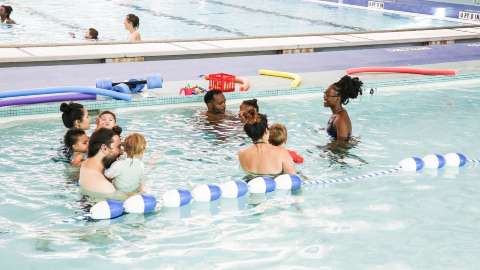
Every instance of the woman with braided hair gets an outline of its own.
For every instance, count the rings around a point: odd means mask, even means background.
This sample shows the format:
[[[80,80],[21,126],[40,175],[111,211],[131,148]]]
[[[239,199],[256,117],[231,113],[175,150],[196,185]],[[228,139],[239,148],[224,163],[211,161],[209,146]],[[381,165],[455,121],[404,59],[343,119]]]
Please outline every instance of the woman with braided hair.
[[[326,130],[331,137],[337,141],[347,141],[350,139],[352,130],[352,125],[348,114],[346,110],[343,106],[348,104],[349,100],[357,98],[359,94],[362,95],[362,87],[363,83],[357,78],[353,78],[347,75],[346,75],[337,82],[328,87],[324,94],[324,107],[328,107],[332,110],[332,115],[329,120]]]
[[[242,168],[247,174],[247,181],[256,177],[261,176],[275,177],[281,174],[296,174],[292,158],[286,149],[272,145],[268,141],[269,137],[267,115],[260,114],[254,109],[252,108],[243,112],[241,118],[245,120],[244,130],[248,136],[252,139],[253,145],[239,151],[238,157]]]

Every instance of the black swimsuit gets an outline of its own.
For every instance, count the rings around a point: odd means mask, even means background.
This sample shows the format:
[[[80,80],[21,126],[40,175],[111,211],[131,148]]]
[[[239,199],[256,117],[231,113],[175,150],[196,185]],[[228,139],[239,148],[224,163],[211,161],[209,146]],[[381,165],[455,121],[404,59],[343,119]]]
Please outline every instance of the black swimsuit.
[[[335,139],[337,139],[337,129],[335,125],[334,126],[334,121],[336,118],[337,114],[341,112],[341,111],[336,114],[332,115],[332,116],[329,120],[327,124],[327,126],[326,131],[328,135]],[[347,138],[350,138],[351,134],[350,135],[349,133]]]
[[[332,116],[329,120],[327,124],[327,126],[326,130],[327,134],[331,136],[332,138],[336,139],[337,137],[337,130],[335,124],[334,126],[334,122],[335,116]]]

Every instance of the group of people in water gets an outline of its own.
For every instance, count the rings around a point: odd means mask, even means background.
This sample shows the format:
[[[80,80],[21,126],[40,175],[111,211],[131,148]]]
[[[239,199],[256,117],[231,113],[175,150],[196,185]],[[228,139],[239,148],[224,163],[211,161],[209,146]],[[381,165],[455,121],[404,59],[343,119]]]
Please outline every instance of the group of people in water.
[[[125,16],[123,23],[125,28],[128,32],[128,40],[131,42],[137,42],[141,41],[141,35],[139,31],[140,21],[139,17],[134,14],[129,14]],[[16,22],[10,17],[13,11],[12,7],[8,5],[0,5],[0,23],[10,25],[16,24]],[[97,29],[93,28],[88,28],[88,30],[84,33],[83,38],[86,40],[95,41],[99,40],[99,33]],[[76,34],[72,32],[68,33],[72,38],[76,38]]]
[[[145,173],[145,167],[141,159],[147,146],[144,136],[138,133],[129,134],[122,142],[121,137],[122,130],[117,124],[116,115],[110,111],[104,111],[97,116],[95,130],[89,138],[86,132],[90,127],[88,110],[78,103],[62,103],[60,108],[64,125],[68,130],[64,136],[65,152],[71,164],[80,167],[79,183],[83,194],[95,197],[124,199],[133,194],[140,193],[145,190],[143,180]],[[294,163],[302,163],[303,159],[299,154],[284,147],[288,138],[286,126],[279,124],[274,124],[269,126],[266,114],[261,113],[256,99],[242,101],[237,118],[242,122],[244,131],[252,141],[252,145],[240,150],[238,154],[239,164],[245,172],[247,181],[259,176],[275,177],[281,174],[297,174]],[[331,84],[324,93],[323,103],[325,107],[331,108],[332,114],[327,125],[326,131],[334,141],[341,143],[348,142],[351,138],[352,126],[348,113],[344,107],[349,101],[362,94],[362,83],[359,79],[344,75],[338,82]],[[219,121],[226,116],[226,99],[222,91],[210,90],[204,95],[204,101],[207,107],[206,117],[211,121]]]
[[[138,16],[134,14],[127,14],[125,18],[123,23],[125,28],[128,32],[128,40],[131,42],[138,42],[142,41],[140,31],[139,33],[140,20]],[[99,39],[99,33],[97,29],[93,28],[89,28],[85,33],[83,37],[86,40],[94,41],[98,41]],[[70,34],[72,38],[76,38],[76,34],[72,32],[68,33]]]

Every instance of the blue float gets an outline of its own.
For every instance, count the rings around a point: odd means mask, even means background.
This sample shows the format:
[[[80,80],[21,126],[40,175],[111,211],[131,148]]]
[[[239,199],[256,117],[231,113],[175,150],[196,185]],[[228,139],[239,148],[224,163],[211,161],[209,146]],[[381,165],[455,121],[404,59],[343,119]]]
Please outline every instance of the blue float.
[[[276,185],[275,180],[269,177],[256,177],[248,182],[249,192],[254,194],[259,193],[268,193],[273,191],[276,189]]]
[[[129,86],[123,83],[119,84],[118,84],[112,87],[112,90],[120,93],[131,94],[131,92]]]
[[[231,181],[223,183],[219,185],[222,193],[222,197],[227,198],[238,198],[244,196],[248,191],[248,185],[243,181],[238,180],[236,181]]]
[[[131,79],[127,81],[129,82],[127,83],[131,83],[133,85],[130,88],[130,92],[133,93],[137,93],[142,91],[145,86],[145,81],[141,82],[139,80],[135,79]]]
[[[163,205],[167,207],[177,207],[185,205],[190,203],[192,199],[192,195],[191,194],[188,190],[182,189],[176,189],[174,190],[170,190],[164,193],[162,197],[163,201]]]
[[[74,92],[87,94],[108,96],[117,99],[130,101],[132,99],[131,96],[122,93],[118,93],[114,91],[96,88],[84,87],[56,87],[52,88],[45,88],[22,90],[17,90],[0,92],[0,98],[5,98],[23,96],[42,95],[46,94],[65,93],[70,93]]]
[[[219,186],[212,184],[203,184],[195,187],[192,191],[192,195],[195,201],[205,202],[214,201],[220,198],[222,193],[222,192]]]
[[[424,163],[424,167],[427,168],[434,169],[438,169],[444,167],[446,163],[445,160],[445,159],[442,155],[436,154],[429,154],[431,155],[427,155],[424,157],[422,159]]]
[[[276,184],[276,188],[282,190],[296,190],[300,188],[302,184],[302,180],[296,175],[283,174],[283,175],[278,176],[274,179]]]
[[[449,153],[444,155],[446,166],[455,167],[460,167],[464,166],[467,162],[467,160],[466,156],[460,153]]]
[[[128,88],[128,93],[136,93],[141,92],[146,84],[149,89],[162,88],[163,84],[163,78],[159,75],[149,75],[146,80],[140,79],[131,79],[125,82],[113,82],[112,80],[106,79],[96,80],[96,87],[98,88],[110,90],[115,90],[115,87],[119,85],[126,85]],[[124,90],[124,86],[120,87]]]
[[[122,215],[124,211],[124,209],[123,202],[115,200],[105,200],[107,201],[102,201],[96,204],[90,208],[90,216],[91,218],[96,220],[103,219],[110,219],[118,217]]]
[[[399,164],[400,168],[404,171],[417,171],[421,170],[424,166],[424,163],[422,159],[417,157],[411,157],[409,158],[403,159],[403,160],[399,162]]]
[[[125,213],[147,213],[152,212],[155,210],[157,203],[156,198],[151,195],[142,194],[138,194],[128,198],[123,204]]]

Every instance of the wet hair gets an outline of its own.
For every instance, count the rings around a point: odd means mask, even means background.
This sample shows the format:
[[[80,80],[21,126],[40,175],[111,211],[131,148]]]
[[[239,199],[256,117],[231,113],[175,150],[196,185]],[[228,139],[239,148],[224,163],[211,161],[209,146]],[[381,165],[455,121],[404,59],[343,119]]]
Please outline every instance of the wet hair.
[[[92,157],[96,155],[101,148],[102,145],[106,145],[109,146],[111,145],[113,141],[113,137],[117,135],[118,136],[113,130],[105,128],[100,128],[92,134],[89,140],[88,149],[88,157]]]
[[[139,23],[140,23],[139,17],[134,14],[128,14],[126,17],[129,22],[133,24],[131,25],[135,28],[138,28],[139,27]]]
[[[347,75],[345,75],[337,82],[333,84],[334,87],[336,91],[337,91],[341,98],[341,103],[344,105],[348,104],[350,98],[351,99],[356,99],[359,94],[362,95],[362,88],[363,82],[359,80],[358,76],[353,78]]]
[[[117,121],[116,115],[112,112],[107,110],[102,112],[98,115],[98,119],[99,118],[104,115],[108,114],[112,116],[113,117],[115,122]]]
[[[83,105],[78,103],[71,102],[69,103],[62,103],[60,106],[60,111],[63,112],[62,117],[63,122],[66,128],[73,128],[76,120],[81,121],[85,114],[85,110]]]
[[[264,114],[260,114],[254,109],[252,108],[244,112],[242,112],[242,116],[245,120],[244,130],[249,137],[255,142],[262,138],[268,128],[268,123],[267,116]]]
[[[257,103],[257,99],[252,99],[250,100],[244,100],[241,105],[245,105],[250,106],[255,108],[257,112],[259,112],[259,108]]]
[[[120,136],[123,130],[120,126],[115,126],[113,127],[112,128],[112,132],[113,130],[114,134]]]
[[[64,136],[64,143],[67,148],[71,151],[73,152],[73,145],[75,145],[78,141],[81,136],[86,135],[85,131],[81,129],[75,128],[71,128],[73,129],[68,130]]]
[[[2,5],[2,6],[4,9],[6,14],[6,18],[10,19],[10,14],[12,13],[13,9],[11,6],[7,5]]]
[[[279,146],[285,143],[286,143],[288,135],[287,130],[285,126],[277,123],[270,126],[269,131],[269,143],[275,146]]]
[[[207,104],[213,101],[215,95],[217,95],[223,93],[222,91],[218,90],[211,90],[207,92],[204,96],[204,102]]]
[[[144,136],[138,133],[134,133],[129,135],[125,138],[124,145],[125,152],[126,152],[128,157],[131,157],[143,154],[146,148],[146,144],[147,144],[145,139]]]
[[[97,40],[98,38],[98,34],[99,34],[97,30],[94,28],[89,28],[88,31],[91,38]]]

